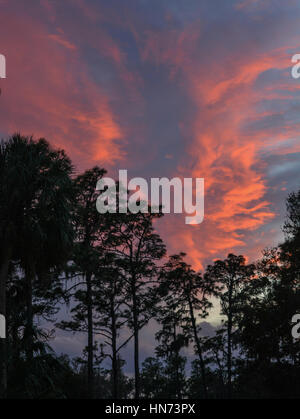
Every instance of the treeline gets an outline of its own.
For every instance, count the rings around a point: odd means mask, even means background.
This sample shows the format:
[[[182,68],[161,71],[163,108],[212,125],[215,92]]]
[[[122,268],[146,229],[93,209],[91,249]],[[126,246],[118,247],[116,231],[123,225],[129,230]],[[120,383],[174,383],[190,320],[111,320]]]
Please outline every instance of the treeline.
[[[71,161],[62,150],[54,150],[44,138],[37,141],[17,134],[1,143],[0,154],[0,313],[6,316],[6,339],[0,339],[1,397],[13,398],[172,398],[300,397],[300,340],[292,338],[292,318],[300,309],[300,191],[290,195],[287,201],[287,217],[284,226],[285,242],[264,252],[262,258],[254,264],[247,263],[245,257],[229,254],[226,259],[214,261],[203,273],[194,271],[185,260],[185,254],[168,256],[165,245],[152,224],[163,214],[99,214],[96,210],[96,182],[106,174],[105,170],[97,167],[75,176]],[[74,359],[54,353],[50,345],[54,332],[41,328],[41,319],[69,333],[86,333],[87,344],[81,357]],[[157,345],[152,356],[140,363],[140,333],[154,318],[159,326],[155,336]],[[219,300],[223,320],[213,335],[205,337],[200,325],[208,315],[214,300]],[[123,349],[129,344],[133,346],[134,378],[124,375]],[[57,324],[56,315],[63,305],[70,306],[70,318]],[[191,369],[187,370],[186,348],[194,354]]]

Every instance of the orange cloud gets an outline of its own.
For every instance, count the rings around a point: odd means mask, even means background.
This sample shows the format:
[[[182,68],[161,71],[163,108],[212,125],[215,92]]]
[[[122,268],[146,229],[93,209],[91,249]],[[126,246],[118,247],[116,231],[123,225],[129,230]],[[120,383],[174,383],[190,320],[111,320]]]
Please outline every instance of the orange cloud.
[[[0,119],[1,131],[9,133],[20,131],[25,134],[32,134],[45,137],[57,146],[65,148],[77,164],[82,168],[86,168],[92,160],[104,166],[112,165],[117,161],[123,159],[125,155],[123,145],[124,132],[109,103],[109,98],[99,84],[94,84],[88,76],[89,72],[79,53],[76,45],[65,38],[62,30],[57,34],[48,34],[44,26],[26,15],[20,18],[7,12],[3,11],[2,22],[0,29],[0,39],[5,39],[5,44],[3,50],[7,58],[8,66],[8,74],[2,89]],[[11,31],[12,26],[15,30]]]
[[[262,53],[253,52],[245,44],[245,53],[230,51],[230,55],[221,62],[217,59],[208,61],[195,59],[199,49],[195,40],[199,40],[201,21],[196,29],[194,24],[184,29],[184,33],[148,33],[144,41],[143,58],[168,67],[173,81],[175,72],[178,81],[184,80],[188,95],[193,103],[195,111],[193,117],[183,114],[180,123],[182,135],[186,140],[186,154],[177,169],[183,177],[205,177],[205,221],[197,228],[187,227],[179,233],[172,219],[164,221],[164,234],[173,251],[183,246],[194,266],[200,267],[209,254],[225,256],[227,252],[247,246],[252,257],[266,244],[263,239],[252,245],[247,241],[248,233],[257,230],[276,216],[265,196],[268,189],[264,164],[261,157],[266,146],[272,144],[273,149],[290,140],[293,135],[297,135],[298,124],[288,125],[284,122],[283,128],[263,126],[252,131],[247,128],[250,122],[254,124],[273,114],[261,113],[257,106],[263,101],[277,99],[278,102],[286,100],[287,92],[280,90],[280,83],[276,82],[272,86],[268,85],[263,89],[256,87],[256,83],[261,75],[269,70],[283,70],[289,68],[290,58],[284,47]],[[295,143],[293,151],[299,150],[299,145]],[[287,148],[291,151],[291,144]]]
[[[66,1],[75,17],[63,22],[63,29],[58,27],[56,9],[58,3],[42,0],[42,6],[51,28],[26,14],[20,17],[3,9],[0,30],[0,51],[6,55],[8,64],[8,78],[0,83],[2,88],[0,119],[2,132],[10,133],[17,130],[38,136],[44,136],[57,145],[66,149],[80,170],[96,163],[115,168],[121,162],[131,168],[150,166],[164,144],[164,138],[154,138],[165,122],[155,120],[160,111],[167,113],[180,94],[167,100],[154,97],[157,87],[157,95],[166,93],[158,88],[183,92],[189,109],[182,105],[180,117],[166,123],[175,125],[166,133],[180,131],[184,149],[178,165],[170,176],[205,177],[205,220],[200,226],[188,226],[171,216],[165,216],[159,227],[171,253],[185,250],[195,268],[202,268],[206,258],[222,257],[229,251],[245,248],[249,257],[255,257],[257,250],[268,244],[268,235],[262,235],[260,229],[277,216],[268,197],[267,165],[262,158],[271,154],[289,154],[300,151],[298,137],[300,125],[285,117],[284,105],[300,87],[290,78],[290,49],[300,47],[296,40],[293,45],[262,47],[255,37],[237,46],[226,45],[227,39],[222,32],[215,34],[219,27],[211,27],[198,20],[176,23],[169,12],[166,22],[147,26],[147,19],[126,7],[119,13],[108,5],[90,4],[82,0]],[[270,70],[285,73],[284,78],[272,78],[261,83],[261,78]],[[162,149],[167,163],[176,162],[176,144],[173,150]],[[247,13],[248,6],[258,4],[255,0],[246,0],[239,3],[241,9]],[[170,86],[166,86],[165,78],[160,79],[161,73],[168,73]],[[92,56],[91,63],[84,63],[88,54],[86,46]],[[280,120],[279,125],[267,123],[274,118]],[[154,69],[155,81],[148,76]],[[273,110],[272,101],[276,101],[277,108]],[[153,112],[157,102],[159,112]],[[128,35],[121,40],[120,33]]]

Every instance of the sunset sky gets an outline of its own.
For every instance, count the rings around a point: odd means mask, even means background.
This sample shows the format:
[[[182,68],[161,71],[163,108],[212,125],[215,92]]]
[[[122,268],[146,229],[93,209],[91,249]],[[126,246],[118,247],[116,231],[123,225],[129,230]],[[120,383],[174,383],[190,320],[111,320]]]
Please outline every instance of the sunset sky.
[[[216,258],[226,256],[228,252],[243,253],[251,260],[256,259],[264,247],[275,245],[280,240],[285,208],[284,201],[289,192],[299,188],[300,148],[300,81],[291,77],[291,56],[300,52],[300,0],[71,0],[0,0],[0,53],[7,57],[7,79],[0,79],[0,135],[4,138],[15,131],[45,137],[54,145],[64,148],[73,160],[78,172],[97,164],[107,169],[110,176],[115,177],[119,169],[128,169],[128,177],[200,177],[205,179],[205,221],[197,226],[185,225],[183,216],[166,215],[157,226],[171,253],[184,251],[195,268],[199,269]]]

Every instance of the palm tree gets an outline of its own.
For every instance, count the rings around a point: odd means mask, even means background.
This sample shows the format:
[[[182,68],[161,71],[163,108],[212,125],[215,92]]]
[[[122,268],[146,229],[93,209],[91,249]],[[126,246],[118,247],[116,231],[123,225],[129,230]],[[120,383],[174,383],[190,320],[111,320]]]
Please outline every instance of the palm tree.
[[[0,186],[0,235],[2,243],[2,248],[0,260],[0,313],[6,314],[6,287],[9,264],[12,259],[20,261],[21,266],[25,272],[27,285],[26,292],[27,318],[25,333],[27,359],[31,359],[33,355],[33,325],[32,292],[33,283],[37,278],[41,279],[46,277],[46,273],[57,271],[66,259],[73,242],[73,231],[71,219],[72,207],[72,182],[71,178],[72,166],[70,161],[63,151],[52,149],[47,141],[42,138],[35,142],[32,137],[24,137],[19,134],[15,134],[8,140],[1,143],[0,152],[0,171],[1,175]],[[0,360],[2,374],[1,387],[1,394],[5,396],[6,386],[6,343],[4,338],[1,343]]]

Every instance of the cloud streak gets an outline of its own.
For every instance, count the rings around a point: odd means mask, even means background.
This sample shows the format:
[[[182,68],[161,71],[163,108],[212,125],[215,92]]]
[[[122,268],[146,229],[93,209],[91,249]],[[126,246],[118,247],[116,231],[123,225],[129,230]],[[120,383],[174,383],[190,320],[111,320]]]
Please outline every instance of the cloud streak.
[[[113,5],[106,2],[77,0],[65,3],[43,0],[37,8],[35,2],[29,1],[15,13],[16,1],[1,4],[2,22],[0,27],[1,51],[8,57],[8,77],[3,84],[0,118],[1,132],[6,135],[15,131],[47,137],[55,145],[66,148],[80,171],[97,163],[116,173],[119,168],[128,168],[131,175],[147,177],[205,177],[205,222],[198,226],[186,226],[179,216],[165,216],[159,228],[171,252],[186,251],[195,268],[200,268],[213,258],[225,256],[228,251],[244,252],[251,258],[257,257],[260,248],[274,243],[275,230],[279,231],[278,217],[283,207],[281,203],[294,182],[297,156],[299,152],[299,123],[297,100],[299,85],[290,76],[290,58],[300,47],[297,37],[297,17],[299,9],[294,1],[288,1],[284,12],[279,4],[271,13],[266,2],[244,1],[217,1],[218,8],[209,2],[190,1],[183,6],[179,1],[164,1],[151,8],[149,2],[134,0],[129,4],[116,0]],[[281,163],[293,168],[284,171],[278,182],[278,171],[271,169]]]

